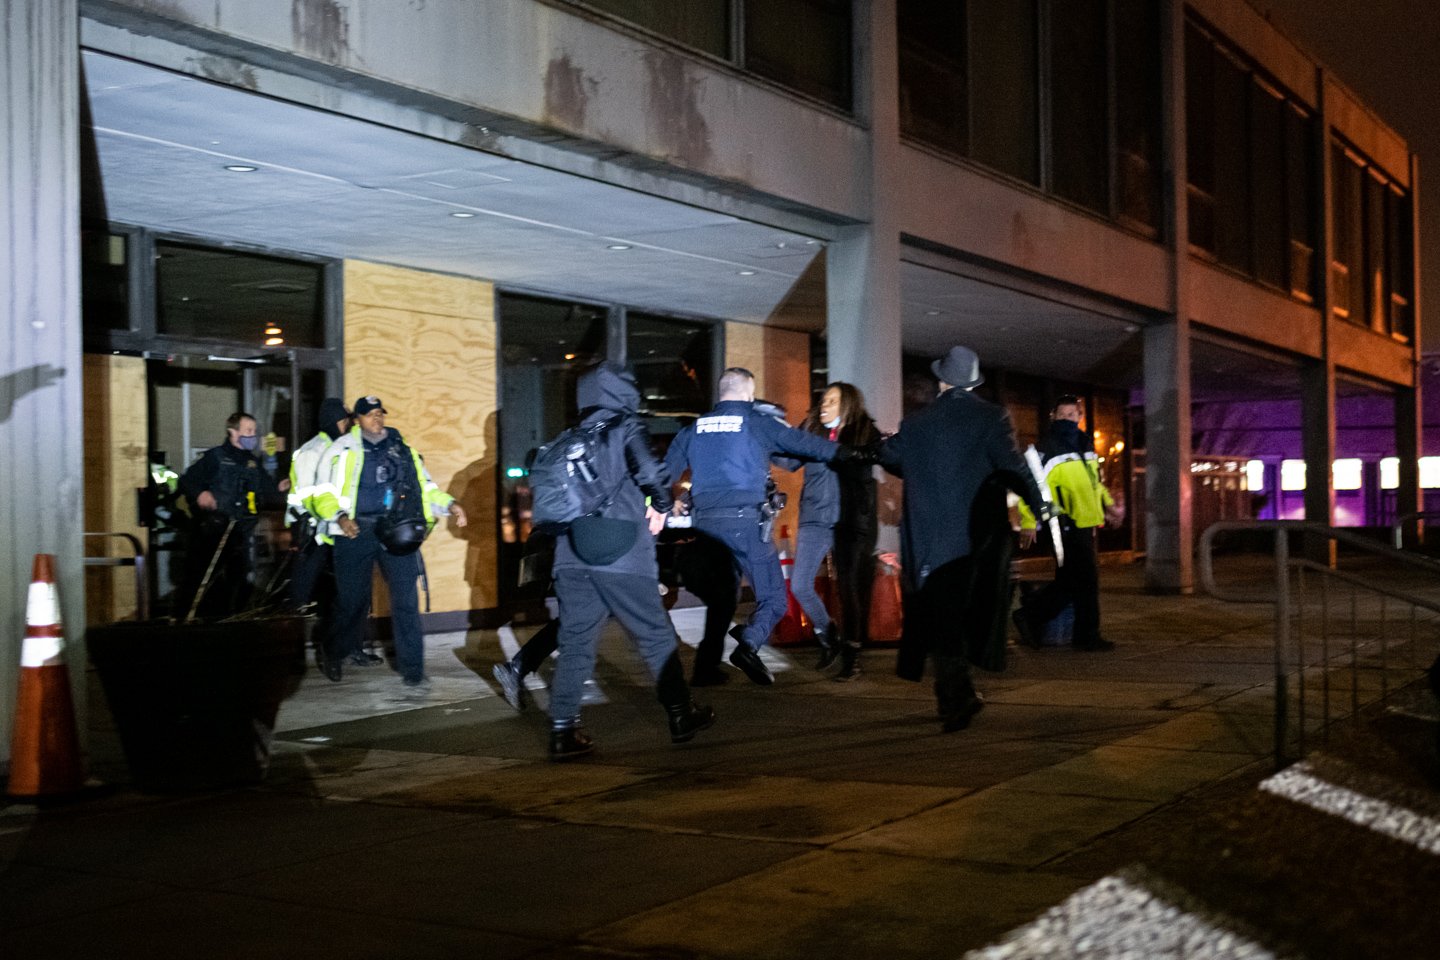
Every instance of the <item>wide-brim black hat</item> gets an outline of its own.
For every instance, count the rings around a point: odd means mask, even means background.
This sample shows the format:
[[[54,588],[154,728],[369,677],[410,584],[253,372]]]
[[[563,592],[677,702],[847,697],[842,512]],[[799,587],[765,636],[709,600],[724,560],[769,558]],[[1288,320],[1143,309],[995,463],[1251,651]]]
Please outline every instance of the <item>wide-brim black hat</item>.
[[[963,346],[954,346],[944,357],[933,362],[931,366],[932,373],[942,382],[955,387],[970,389],[980,385],[985,381],[980,371],[978,355],[972,350]]]

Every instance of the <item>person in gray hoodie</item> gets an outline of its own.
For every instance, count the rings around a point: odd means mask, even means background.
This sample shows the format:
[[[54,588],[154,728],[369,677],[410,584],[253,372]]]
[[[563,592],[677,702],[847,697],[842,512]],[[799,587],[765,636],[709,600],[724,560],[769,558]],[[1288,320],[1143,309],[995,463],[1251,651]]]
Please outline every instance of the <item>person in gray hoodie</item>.
[[[576,519],[557,541],[554,565],[555,589],[559,605],[559,660],[551,685],[550,759],[561,762],[590,753],[595,745],[579,721],[584,681],[593,674],[597,638],[612,614],[629,634],[656,681],[656,696],[667,711],[672,742],[686,742],[715,722],[714,710],[694,704],[679,656],[676,636],[657,589],[659,578],[654,539],[673,503],[667,468],[655,458],[646,426],[638,415],[640,396],[633,374],[617,363],[603,362],[582,376],[576,386],[581,427],[595,431],[589,466],[612,493],[597,514]]]

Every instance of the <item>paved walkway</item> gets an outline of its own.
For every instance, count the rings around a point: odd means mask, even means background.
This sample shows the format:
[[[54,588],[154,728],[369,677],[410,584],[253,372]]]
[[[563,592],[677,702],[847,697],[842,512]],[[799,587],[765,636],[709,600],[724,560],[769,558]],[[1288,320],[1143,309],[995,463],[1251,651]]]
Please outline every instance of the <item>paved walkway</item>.
[[[812,649],[774,651],[777,685],[762,690],[736,674],[726,687],[705,691],[721,721],[690,744],[672,747],[642,665],[617,632],[605,640],[596,678],[602,702],[585,713],[600,747],[592,760],[557,766],[544,759],[546,718],[536,706],[516,716],[490,684],[489,667],[523,636],[490,631],[427,638],[435,689],[425,702],[403,701],[388,670],[355,671],[335,685],[313,673],[282,712],[274,768],[264,786],[188,797],[150,797],[115,785],[80,803],[43,809],[14,804],[0,811],[0,953],[8,957],[412,957],[941,958],[1053,956],[1363,956],[1361,931],[1398,917],[1395,897],[1357,897],[1327,942],[1306,940],[1302,898],[1283,924],[1236,890],[1275,881],[1286,843],[1372,831],[1307,807],[1294,830],[1230,873],[1209,868],[1233,819],[1301,805],[1256,786],[1271,774],[1272,626],[1268,608],[1143,594],[1136,568],[1105,569],[1104,624],[1119,648],[1109,655],[1015,648],[1006,674],[979,678],[989,705],[967,732],[941,734],[929,688],[893,677],[893,650],[866,651],[860,681],[834,684],[810,669]],[[1398,808],[1406,824],[1435,819],[1422,800],[1433,757],[1434,704],[1412,689],[1390,704],[1416,746]],[[1417,903],[1440,895],[1439,856],[1390,837],[1375,854],[1405,863]],[[94,739],[96,773],[118,777],[113,747],[101,730]],[[1386,654],[1391,687],[1418,676],[1402,648]],[[1390,956],[1435,956],[1414,937],[1391,940]],[[1362,701],[1378,698],[1377,669],[1368,672]],[[694,615],[680,611],[676,626],[693,640]]]

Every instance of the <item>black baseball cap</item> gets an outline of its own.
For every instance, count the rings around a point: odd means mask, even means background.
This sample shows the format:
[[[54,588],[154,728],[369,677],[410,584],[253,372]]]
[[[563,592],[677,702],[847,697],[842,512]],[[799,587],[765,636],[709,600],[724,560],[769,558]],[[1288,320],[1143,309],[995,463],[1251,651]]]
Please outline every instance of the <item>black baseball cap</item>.
[[[381,412],[388,414],[388,411],[384,407],[379,397],[371,395],[363,397],[357,400],[353,406],[353,410],[354,416],[358,417],[363,416],[377,409]]]

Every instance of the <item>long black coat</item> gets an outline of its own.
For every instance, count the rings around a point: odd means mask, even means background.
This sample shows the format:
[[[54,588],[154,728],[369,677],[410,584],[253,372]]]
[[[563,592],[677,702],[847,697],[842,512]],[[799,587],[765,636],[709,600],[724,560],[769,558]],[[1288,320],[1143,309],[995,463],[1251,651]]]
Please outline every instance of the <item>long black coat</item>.
[[[882,467],[905,480],[902,528],[902,561],[909,586],[918,589],[932,570],[972,552],[971,512],[983,482],[998,472],[1005,485],[1020,495],[1034,511],[1041,508],[1040,492],[1017,448],[1009,414],[1001,407],[956,387],[941,395],[934,403],[904,419],[898,432],[883,443],[880,456]]]

